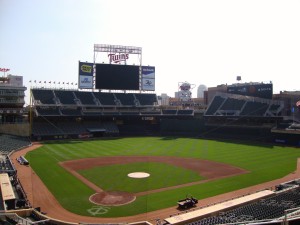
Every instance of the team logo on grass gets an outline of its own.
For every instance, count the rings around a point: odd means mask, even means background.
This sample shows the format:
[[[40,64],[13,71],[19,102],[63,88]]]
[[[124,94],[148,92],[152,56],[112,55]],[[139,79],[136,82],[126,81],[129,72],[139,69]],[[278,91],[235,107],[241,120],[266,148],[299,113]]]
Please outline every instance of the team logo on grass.
[[[101,206],[93,206],[92,208],[87,210],[90,214],[94,216],[104,214],[108,212],[110,208],[111,207]]]

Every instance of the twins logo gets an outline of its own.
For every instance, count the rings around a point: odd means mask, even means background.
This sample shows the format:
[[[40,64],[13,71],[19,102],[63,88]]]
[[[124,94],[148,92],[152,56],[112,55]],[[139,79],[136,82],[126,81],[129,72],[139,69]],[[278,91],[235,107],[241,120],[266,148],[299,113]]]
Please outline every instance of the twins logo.
[[[99,215],[105,214],[109,211],[110,207],[104,206],[93,206],[92,208],[87,210],[90,214],[94,216]]]
[[[152,81],[148,80],[146,80],[145,85],[150,86],[152,86]]]
[[[91,83],[91,82],[88,78],[84,78],[81,82],[82,83]]]
[[[119,55],[115,54],[108,54],[108,56],[111,62],[118,63],[122,61],[127,61],[125,60],[129,59],[129,54],[117,54]]]

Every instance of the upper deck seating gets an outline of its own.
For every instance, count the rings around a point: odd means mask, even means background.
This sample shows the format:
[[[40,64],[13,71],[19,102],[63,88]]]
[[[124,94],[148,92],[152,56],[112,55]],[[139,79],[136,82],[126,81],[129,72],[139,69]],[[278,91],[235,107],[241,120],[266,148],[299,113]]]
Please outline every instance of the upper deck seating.
[[[147,105],[152,106],[156,104],[157,104],[157,98],[156,94],[145,94],[135,93],[134,95],[139,102],[141,106],[142,105],[147,106]]]
[[[60,101],[61,104],[76,105],[76,103],[75,98],[76,98],[73,92],[74,91],[64,91],[56,90],[54,91],[56,96]]]
[[[223,105],[222,105],[220,109],[223,110],[241,110],[244,104],[245,104],[245,100],[236,99],[232,98],[227,98]]]
[[[125,105],[132,106],[136,104],[134,102],[135,98],[134,100],[134,95],[131,93],[114,93],[114,94],[116,98],[116,99],[120,101],[121,105]]]
[[[54,101],[55,97],[53,93],[53,90],[36,89],[32,89],[32,92],[33,98],[36,103],[40,102],[42,104],[56,104],[55,99]]]
[[[212,101],[210,105],[209,106],[209,107],[206,112],[205,115],[214,115],[214,114],[225,100],[226,99],[220,96],[215,96]]]
[[[280,116],[284,107],[284,101],[275,101],[268,99],[261,98],[249,96],[243,96],[234,94],[222,93],[218,93],[213,99],[205,112],[205,116],[241,116],[246,117],[244,116],[251,117],[273,117]]]
[[[102,105],[115,106],[116,104],[116,100],[113,94],[114,93],[100,92],[93,92],[94,96],[98,99],[101,104]]]
[[[280,105],[278,104],[273,103],[273,105],[272,103],[269,109],[271,111],[277,111],[280,107]]]
[[[77,91],[75,92],[74,92],[76,97],[79,99],[80,99],[82,105],[95,105],[94,97],[92,93],[93,92],[87,92]]]
[[[269,106],[269,104],[258,102],[251,102],[249,100],[241,112],[240,116],[241,115],[250,116],[264,116],[265,113]]]

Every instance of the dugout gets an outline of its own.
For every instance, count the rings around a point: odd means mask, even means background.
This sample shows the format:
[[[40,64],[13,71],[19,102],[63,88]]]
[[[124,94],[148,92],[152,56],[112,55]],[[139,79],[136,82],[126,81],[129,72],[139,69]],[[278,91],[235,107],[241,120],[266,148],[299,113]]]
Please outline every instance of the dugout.
[[[101,137],[106,136],[106,131],[107,133],[106,129],[102,128],[87,128],[88,133],[92,135],[92,137]]]
[[[11,183],[9,177],[7,173],[3,173],[1,174],[0,175],[0,183],[1,193],[3,201],[3,204],[5,208],[5,210],[8,210],[15,209],[15,205],[16,199]]]
[[[29,165],[29,163],[24,156],[19,156],[21,157],[17,158],[17,161],[22,165]]]

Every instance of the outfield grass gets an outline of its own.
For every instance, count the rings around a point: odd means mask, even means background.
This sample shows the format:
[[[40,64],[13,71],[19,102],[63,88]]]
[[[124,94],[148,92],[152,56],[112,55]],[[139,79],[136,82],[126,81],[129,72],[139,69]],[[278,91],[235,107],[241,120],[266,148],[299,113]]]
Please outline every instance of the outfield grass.
[[[300,155],[299,149],[287,147],[250,145],[249,144],[224,142],[187,138],[137,137],[139,138],[122,138],[107,140],[81,141],[54,142],[46,143],[41,147],[27,154],[25,158],[29,160],[31,166],[55,196],[63,207],[72,212],[86,216],[115,217],[133,215],[176,205],[177,200],[186,196],[186,194],[191,194],[199,199],[205,198],[283,177],[296,169],[296,160]],[[85,158],[108,156],[119,156],[117,155],[128,156],[134,155],[143,156],[172,156],[205,159],[229,164],[249,171],[249,173],[226,178],[192,186],[170,190],[138,197],[134,202],[129,205],[113,207],[108,207],[106,214],[94,214],[92,209],[95,205],[91,204],[88,200],[89,196],[95,193],[92,190],[61,167],[58,163],[64,161]],[[178,178],[179,181],[184,177],[192,175],[184,175]]]

